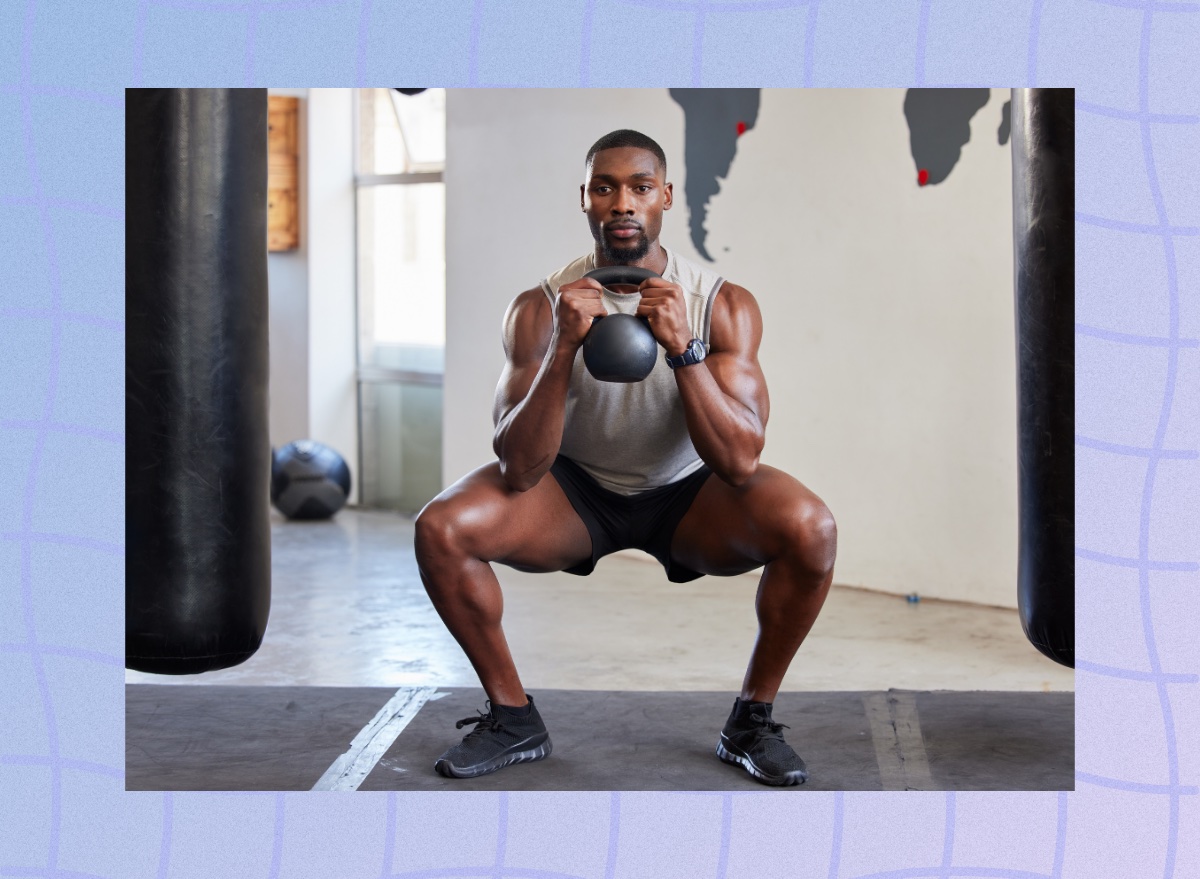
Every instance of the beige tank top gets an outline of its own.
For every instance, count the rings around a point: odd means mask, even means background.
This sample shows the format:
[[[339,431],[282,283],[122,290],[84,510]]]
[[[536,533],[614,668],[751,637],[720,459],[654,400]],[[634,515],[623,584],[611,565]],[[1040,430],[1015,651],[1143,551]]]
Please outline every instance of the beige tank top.
[[[690,440],[681,399],[673,372],[665,363],[665,351],[659,348],[660,355],[649,377],[638,383],[597,382],[585,369],[581,350],[576,354],[566,402],[564,430],[559,452],[577,463],[603,487],[625,496],[666,485],[697,471],[703,463]],[[718,274],[684,259],[664,248],[668,258],[663,277],[680,285],[685,294],[689,324],[694,338],[702,339],[707,351],[713,302],[724,280]],[[575,260],[540,282],[552,306],[562,285],[577,280],[595,267],[594,253]],[[601,296],[607,312],[635,313],[641,297],[639,293],[620,294],[606,289]]]

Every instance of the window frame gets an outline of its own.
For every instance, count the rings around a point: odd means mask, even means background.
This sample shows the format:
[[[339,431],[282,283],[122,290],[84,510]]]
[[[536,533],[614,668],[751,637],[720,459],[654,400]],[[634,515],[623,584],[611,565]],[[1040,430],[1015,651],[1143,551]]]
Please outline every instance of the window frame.
[[[358,441],[358,471],[362,480],[364,461],[363,389],[365,384],[380,385],[396,385],[409,384],[442,387],[444,383],[444,369],[436,371],[429,370],[396,369],[374,366],[363,366],[361,356],[361,265],[360,195],[367,189],[378,187],[417,185],[436,183],[445,185],[444,175],[445,161],[440,169],[386,174],[365,173],[360,169],[362,128],[361,107],[364,88],[354,87],[352,91],[352,132],[354,224],[354,265],[353,294],[355,317],[354,355],[355,359],[355,401]],[[391,104],[395,112],[394,95]]]

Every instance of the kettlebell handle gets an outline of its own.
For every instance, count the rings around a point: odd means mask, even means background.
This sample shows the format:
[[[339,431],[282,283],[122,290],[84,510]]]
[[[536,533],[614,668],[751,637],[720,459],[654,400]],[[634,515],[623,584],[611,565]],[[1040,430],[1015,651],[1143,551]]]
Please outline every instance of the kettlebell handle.
[[[597,267],[584,275],[597,280],[602,286],[607,287],[615,285],[627,285],[638,286],[648,278],[661,277],[658,273],[641,267],[625,265]],[[594,316],[593,324],[603,319],[603,316]],[[648,330],[649,325],[641,318]]]
[[[658,273],[641,267],[624,265],[600,267],[587,272],[585,276],[597,280],[601,285],[606,287],[614,285],[629,285],[638,286],[647,279],[661,277]]]

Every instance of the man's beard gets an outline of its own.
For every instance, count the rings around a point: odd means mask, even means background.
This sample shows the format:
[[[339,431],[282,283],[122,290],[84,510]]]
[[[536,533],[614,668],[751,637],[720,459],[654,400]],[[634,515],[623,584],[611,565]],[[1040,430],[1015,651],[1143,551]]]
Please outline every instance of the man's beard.
[[[601,232],[600,239],[603,256],[607,262],[621,264],[629,264],[644,258],[648,253],[650,243],[647,234],[642,230],[632,244],[623,244],[619,246],[607,235]]]

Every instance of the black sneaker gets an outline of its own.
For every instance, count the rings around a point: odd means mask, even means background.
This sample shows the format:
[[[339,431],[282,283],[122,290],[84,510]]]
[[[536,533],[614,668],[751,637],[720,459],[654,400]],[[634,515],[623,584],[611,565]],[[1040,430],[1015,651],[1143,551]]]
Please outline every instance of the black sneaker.
[[[471,778],[494,772],[511,764],[543,759],[551,754],[552,746],[548,733],[531,697],[527,697],[530,707],[528,714],[516,714],[510,709],[487,702],[488,713],[457,721],[456,728],[475,724],[475,729],[464,737],[462,741],[445,752],[435,763],[435,770],[443,776],[461,778]]]
[[[771,716],[772,704],[759,702],[745,703],[740,698],[735,700],[734,708],[722,732],[716,748],[716,755],[725,762],[741,766],[755,778],[764,784],[782,786],[803,784],[808,776],[804,762],[783,739],[782,730],[787,726],[773,721]]]

